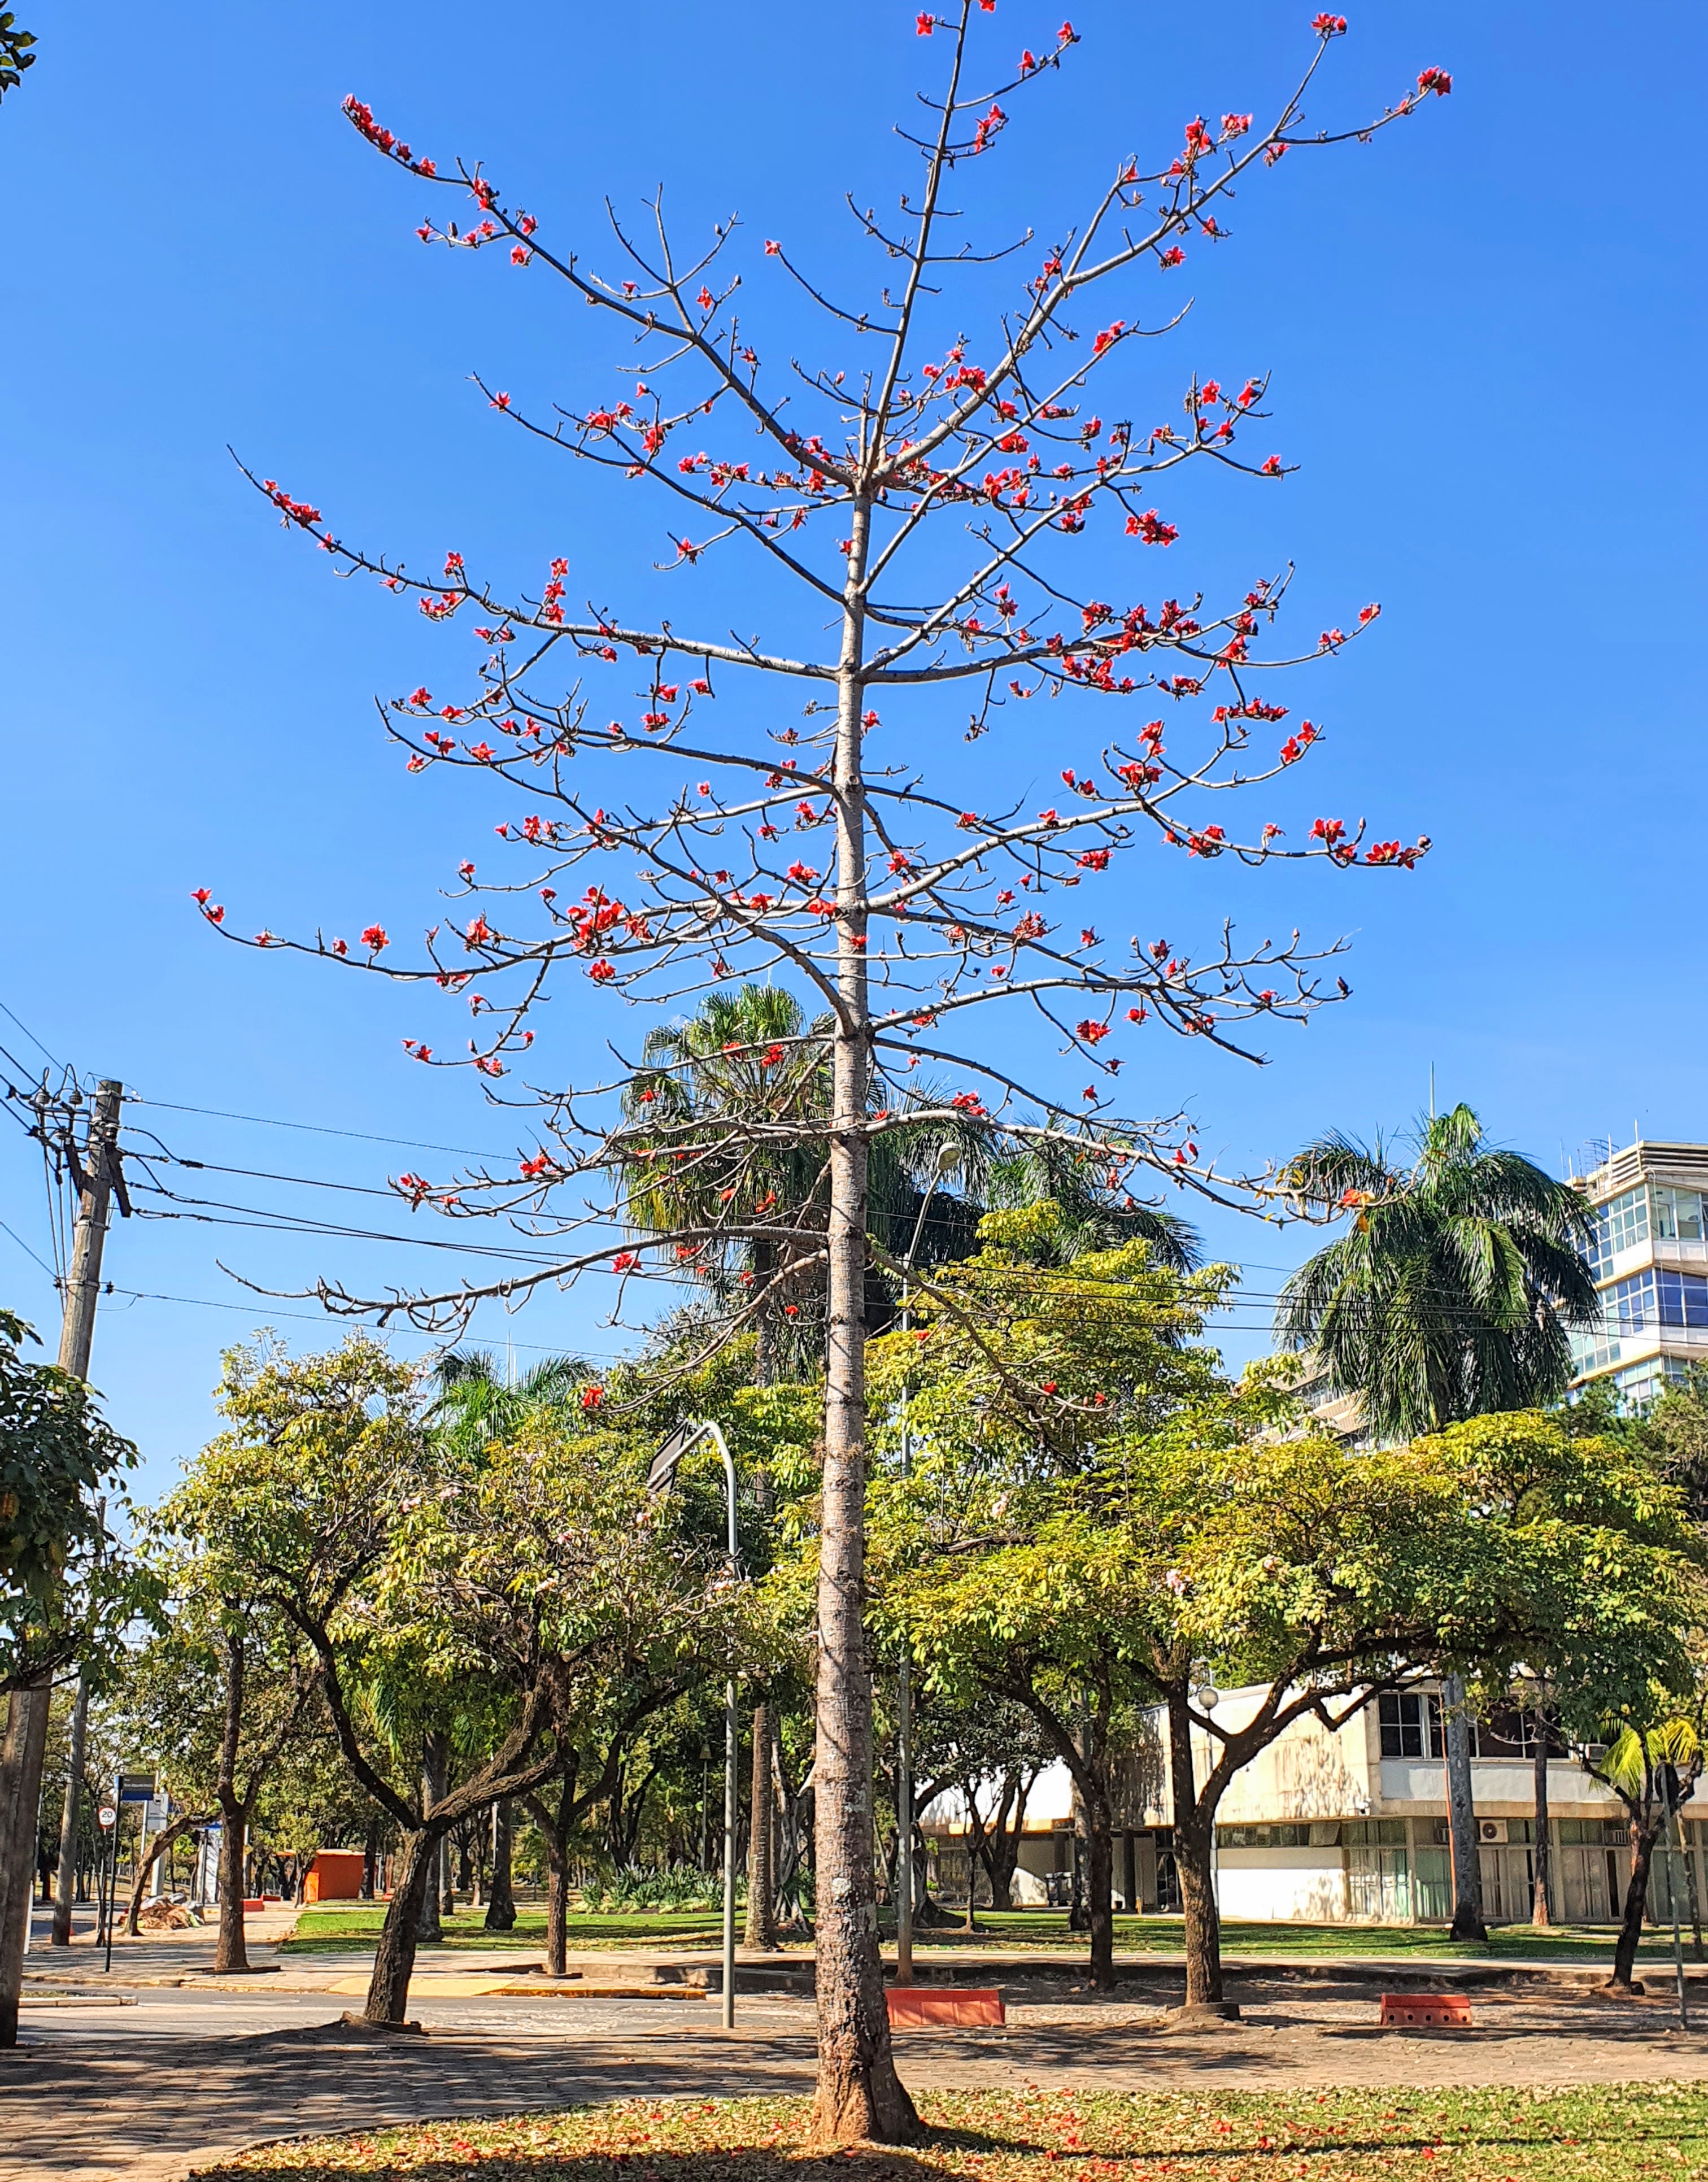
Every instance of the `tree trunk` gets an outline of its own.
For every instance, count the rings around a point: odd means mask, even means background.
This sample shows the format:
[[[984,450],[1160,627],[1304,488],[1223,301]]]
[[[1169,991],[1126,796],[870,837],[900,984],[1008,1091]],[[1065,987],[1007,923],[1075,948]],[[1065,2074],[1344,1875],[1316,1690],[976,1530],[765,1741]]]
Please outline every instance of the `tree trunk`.
[[[247,1813],[236,1791],[236,1770],[241,1736],[246,1669],[245,1642],[240,1631],[233,1629],[225,1636],[225,1711],[216,1794],[221,1817],[218,1919],[214,1969],[220,1973],[248,1970],[244,1928],[245,1857]]]
[[[540,1829],[547,1856],[548,1876],[546,1927],[546,1969],[549,1975],[562,1979],[567,1974],[567,1934],[570,1875],[568,1842],[575,1810],[572,1777],[560,1783],[558,1809],[555,1814],[538,1795],[528,1796],[527,1804]]]
[[[145,1896],[149,1875],[158,1860],[168,1855],[178,1840],[185,1834],[205,1826],[209,1821],[207,1814],[182,1816],[172,1821],[149,1845],[146,1855],[139,1858],[139,1867],[128,1903],[124,1925],[128,1936],[138,1936],[140,1912]]]
[[[1020,1852],[1031,1785],[1023,1773],[1011,1772],[1005,1776],[1000,1804],[985,1843],[984,1858],[991,1884],[993,1911],[1009,1911],[1013,1908],[1012,1888]]]
[[[833,1109],[830,1148],[826,1376],[817,1620],[815,1819],[818,2071],[811,2135],[821,2144],[913,2141],[919,2135],[918,2116],[895,2071],[877,1944],[872,1848],[871,1685],[865,1651],[865,1287],[866,1264],[867,1097],[871,1055],[865,961],[865,835],[861,745],[863,598],[855,587],[866,559],[871,503],[861,495],[853,503],[834,766],[837,815],[838,1006],[833,1045]]]
[[[1627,1993],[1641,1988],[1633,1986],[1633,1973],[1648,1902],[1649,1880],[1653,1853],[1659,1830],[1657,1824],[1644,1825],[1633,1815],[1630,1828],[1631,1852],[1630,1874],[1610,1987]]]
[[[418,1935],[427,1897],[436,1895],[438,1863],[441,1836],[423,1827],[404,1835],[392,1897],[381,1930],[364,2011],[364,2020],[378,2025],[401,2025],[405,2021],[409,1985],[418,1944]]]
[[[435,1945],[442,1943],[439,1864],[439,1836],[434,1834],[418,1898],[415,1940],[416,1945]],[[448,1760],[444,1736],[431,1731],[423,1737],[421,1811],[424,1821],[446,1792]],[[401,1997],[397,2004],[401,2012],[404,2002]]]
[[[485,1930],[507,1931],[513,1928],[517,1916],[513,1889],[513,1824],[511,1808],[508,1800],[500,1800],[493,1807],[493,1852],[491,1883],[484,1922]]]
[[[1479,1852],[1473,1799],[1469,1720],[1463,1679],[1455,1674],[1445,1679],[1441,1697],[1454,1892],[1454,1913],[1450,1934],[1454,1940],[1485,1941],[1488,1936],[1483,1913]]]
[[[379,1822],[377,1817],[369,1817],[365,1831],[362,1872],[360,1888],[360,1899],[370,1902],[376,1898],[379,1883],[378,1874],[380,1834]]]
[[[752,1750],[747,1903],[743,1943],[749,1947],[774,1951],[778,1946],[775,1922],[774,1801],[772,1779],[773,1711],[768,1700],[755,1703],[752,1714]]]
[[[71,1720],[51,1944],[60,1947],[70,1944],[78,1858],[89,1692],[87,1676],[80,1673]]]
[[[1184,1688],[1169,1692],[1169,1759],[1173,1806],[1175,1861],[1180,1889],[1186,1961],[1186,2006],[1217,2008],[1225,2002],[1219,1946],[1219,1918],[1214,1892],[1213,1861],[1214,1810],[1200,1811],[1195,1783],[1190,1713]]]
[[[240,1803],[222,1794],[218,1882],[219,1890],[218,1932],[213,1967],[216,1972],[240,1973],[250,1969],[246,1952],[244,1905],[246,1892],[245,1858],[246,1814]]]
[[[40,1686],[12,1691],[8,1696],[6,1736],[0,1755],[0,2048],[17,2045],[18,2013],[36,1882],[40,1786],[47,1732],[51,1687],[45,1681]]]
[[[1534,1764],[1534,1861],[1533,1928],[1545,1929],[1552,1923],[1552,1876],[1548,1773],[1548,1729],[1545,1711],[1539,1704],[1533,1712],[1536,1740]]]
[[[1689,1843],[1683,1833],[1683,1820],[1678,1819],[1680,1851],[1684,1868],[1689,1914],[1692,1930],[1692,1958],[1700,1962],[1704,1959],[1704,1950],[1695,1851]]]
[[[1094,1786],[1089,1796],[1081,1796],[1085,1839],[1085,1897],[1090,1940],[1090,1969],[1094,1989],[1104,1991],[1114,1991],[1116,1983],[1113,1962],[1113,1837],[1109,1803],[1100,1786]]]

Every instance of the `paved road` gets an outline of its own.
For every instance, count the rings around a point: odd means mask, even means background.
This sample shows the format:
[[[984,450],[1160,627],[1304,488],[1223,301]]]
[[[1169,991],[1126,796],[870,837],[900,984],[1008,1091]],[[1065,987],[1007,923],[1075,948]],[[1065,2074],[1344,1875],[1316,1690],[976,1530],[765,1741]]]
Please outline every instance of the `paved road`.
[[[474,1998],[417,2002],[425,2037],[377,2037],[338,2022],[326,1995],[170,1988],[136,1991],[132,2006],[30,2010],[22,2048],[0,2057],[0,2175],[8,2182],[178,2182],[199,2165],[252,2142],[456,2113],[490,2113],[637,2095],[698,2096],[809,2089],[813,2062],[810,2004],[783,1996],[744,1998],[736,2033],[722,2033],[716,2006],[703,2002]],[[1188,2033],[1165,2030],[1154,2007],[1069,1995],[1043,1983],[1012,1991],[1007,2032],[909,2034],[899,2041],[904,2076],[915,2088],[994,2086],[1023,2080],[1135,2091],[1197,2084],[1227,2088],[1368,2083],[1452,2085],[1708,2079],[1708,2035],[1681,2035],[1662,2005],[1501,1996],[1477,2002],[1477,2030],[1454,2036],[1373,2036],[1369,1992],[1350,1987],[1302,1998],[1295,1986],[1248,1985],[1242,2022]]]

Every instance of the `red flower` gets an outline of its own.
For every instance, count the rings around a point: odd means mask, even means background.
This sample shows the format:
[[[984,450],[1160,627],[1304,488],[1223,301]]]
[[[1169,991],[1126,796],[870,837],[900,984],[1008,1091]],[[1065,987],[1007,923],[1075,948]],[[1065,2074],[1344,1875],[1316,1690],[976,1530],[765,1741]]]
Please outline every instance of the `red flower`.
[[[614,966],[608,960],[600,959],[590,966],[587,974],[593,981],[603,983],[612,981],[617,974]]]
[[[1106,1023],[1097,1022],[1093,1019],[1085,1019],[1075,1025],[1077,1034],[1087,1044],[1095,1044],[1108,1035],[1110,1027]]]
[[[583,1388],[580,1398],[582,1409],[586,1411],[590,1411],[598,1408],[603,1401],[604,1388],[598,1385],[589,1385]]]
[[[1418,86],[1420,91],[1432,91],[1438,96],[1446,96],[1451,91],[1452,80],[1451,75],[1439,68],[1429,67],[1420,73],[1418,78]]]
[[[362,936],[362,942],[370,950],[376,953],[384,949],[389,944],[388,936],[384,928],[375,924],[364,928]]]
[[[1283,473],[1283,465],[1279,456],[1270,455],[1261,466],[1261,474],[1267,476],[1280,476]]]
[[[510,405],[511,396],[506,392],[499,392],[492,397],[489,406],[503,410],[507,410]]]
[[[936,19],[929,14],[920,13],[916,18],[916,35],[922,36],[931,36],[936,26]]]
[[[1325,38],[1344,34],[1347,27],[1347,19],[1343,15],[1335,15],[1322,12],[1313,19],[1312,27],[1318,35]]]
[[[612,1271],[621,1273],[630,1269],[638,1262],[638,1254],[630,1251],[618,1253],[612,1261]]]

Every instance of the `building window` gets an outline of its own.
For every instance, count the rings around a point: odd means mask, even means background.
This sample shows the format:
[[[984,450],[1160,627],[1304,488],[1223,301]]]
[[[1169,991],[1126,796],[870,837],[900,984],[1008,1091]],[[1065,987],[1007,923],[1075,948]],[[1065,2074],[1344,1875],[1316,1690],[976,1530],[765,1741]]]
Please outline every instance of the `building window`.
[[[1703,1199],[1700,1192],[1657,1185],[1651,1189],[1655,1233],[1658,1239],[1700,1241],[1704,1238]]]
[[[1379,1698],[1381,1754],[1385,1758],[1421,1758],[1423,1754],[1423,1725],[1422,1700],[1416,1695],[1390,1694]]]
[[[1646,1187],[1641,1185],[1594,1209],[1590,1214],[1591,1234],[1588,1252],[1592,1277],[1599,1282],[1610,1272],[1615,1255],[1650,1238],[1649,1199]]]
[[[1620,1342],[1604,1329],[1572,1329],[1569,1335],[1574,1377],[1580,1377],[1604,1370],[1620,1360],[1622,1354]]]
[[[1609,1314],[1622,1336],[1639,1333],[1661,1326],[1708,1328],[1708,1277],[1651,1267],[1615,1284],[1609,1293]]]
[[[1426,1758],[1440,1759],[1444,1752],[1439,1697],[1396,1693],[1381,1696],[1378,1700],[1381,1757],[1385,1758]],[[1476,1722],[1471,1721],[1472,1754],[1476,1755]]]

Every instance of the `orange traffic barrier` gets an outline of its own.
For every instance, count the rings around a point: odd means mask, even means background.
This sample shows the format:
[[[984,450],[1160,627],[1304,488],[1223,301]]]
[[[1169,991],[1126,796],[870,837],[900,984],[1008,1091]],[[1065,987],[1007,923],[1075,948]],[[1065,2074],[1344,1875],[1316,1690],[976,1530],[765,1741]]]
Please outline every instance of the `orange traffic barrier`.
[[[1005,2013],[1000,1992],[996,1989],[901,1987],[891,1985],[886,1992],[891,2028],[942,2026],[957,2027],[1001,2026],[1005,2024]]]
[[[1381,1997],[1380,2022],[1385,2027],[1470,2027],[1473,2020],[1469,1999],[1458,1994],[1407,1994],[1384,1993]]]

